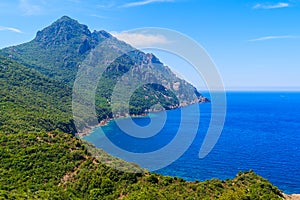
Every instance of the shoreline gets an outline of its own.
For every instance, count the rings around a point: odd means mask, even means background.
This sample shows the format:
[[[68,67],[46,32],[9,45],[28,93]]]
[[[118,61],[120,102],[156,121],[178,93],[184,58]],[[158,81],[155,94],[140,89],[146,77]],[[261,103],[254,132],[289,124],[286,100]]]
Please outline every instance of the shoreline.
[[[108,123],[112,120],[116,118],[106,118],[108,119],[101,120],[98,124],[93,126],[89,126],[85,128],[80,132],[76,133],[75,136],[80,138],[81,140],[82,138],[82,137],[90,135],[95,128],[108,125]]]
[[[97,125],[91,126],[87,126],[89,127],[84,128],[84,130],[75,134],[75,136],[80,138],[81,140],[82,138],[82,137],[90,135],[92,133],[93,129],[104,126],[107,126],[110,122],[110,121],[118,119],[125,119],[130,117],[133,118],[137,118],[144,117],[149,116],[147,115],[151,112],[147,112],[149,113],[145,113],[140,115],[136,115],[120,116],[112,118],[108,118],[100,121]]]
[[[76,133],[75,136],[80,138],[81,139],[82,137],[90,135],[95,128],[108,125],[110,121],[117,119],[121,119],[131,117],[131,118],[140,117],[144,117],[148,116],[149,113],[155,113],[159,112],[166,111],[166,109],[164,110],[157,110],[149,111],[139,115],[131,115],[127,114],[124,116],[117,116],[112,118],[108,118],[100,121],[97,125],[91,126],[89,126],[85,128],[80,132]],[[171,108],[170,110],[172,110],[188,106],[198,103],[199,104],[205,103],[209,103],[210,101],[209,99],[205,97],[202,97],[197,100],[192,101],[190,104],[184,104],[177,106]]]

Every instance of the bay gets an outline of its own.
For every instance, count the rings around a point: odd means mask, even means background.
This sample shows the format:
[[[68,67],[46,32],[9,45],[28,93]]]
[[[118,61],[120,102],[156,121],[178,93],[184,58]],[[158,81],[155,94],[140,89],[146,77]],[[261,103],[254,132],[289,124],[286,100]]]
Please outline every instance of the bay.
[[[128,135],[121,130],[114,119],[106,126],[95,128],[91,134],[83,138],[101,148],[105,148],[102,143],[104,135],[117,146],[127,151],[138,153],[145,153],[157,150],[163,148],[175,138],[181,122],[181,112],[189,113],[185,122],[190,124],[185,126],[184,131],[188,134],[193,125],[192,123],[198,115],[194,112],[199,106],[200,112],[200,122],[196,137],[191,145],[188,149],[181,157],[171,164],[154,172],[162,174],[181,177],[191,181],[197,180],[201,181],[214,178],[224,179],[232,178],[240,171],[248,170],[252,169],[257,173],[270,181],[286,193],[300,193],[300,93],[294,92],[229,92],[227,95],[227,111],[225,124],[221,135],[218,142],[210,153],[203,159],[199,158],[198,154],[210,122],[211,112],[211,104],[196,104],[186,107],[174,110],[166,111],[167,117],[166,122],[160,132],[153,137],[142,139],[133,137]],[[152,120],[148,117],[139,117],[132,120],[140,126],[147,126]],[[152,117],[160,117],[161,113],[151,113]],[[131,119],[118,119],[125,123]],[[115,156],[123,158],[120,155]]]

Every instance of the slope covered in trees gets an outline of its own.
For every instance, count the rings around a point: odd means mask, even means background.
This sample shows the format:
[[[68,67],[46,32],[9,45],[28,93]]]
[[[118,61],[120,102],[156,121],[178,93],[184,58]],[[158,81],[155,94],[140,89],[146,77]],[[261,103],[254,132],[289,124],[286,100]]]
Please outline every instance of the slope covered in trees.
[[[70,91],[69,87],[48,78],[32,69],[30,69],[7,58],[1,57],[0,62],[1,105],[0,144],[0,199],[127,199],[209,199],[213,198],[228,199],[281,199],[281,192],[266,180],[252,172],[240,173],[232,180],[221,181],[213,180],[202,182],[187,182],[180,178],[163,176],[146,172],[134,164],[128,163],[113,157],[87,143],[80,140],[68,133],[73,131],[71,119],[69,111]],[[139,173],[127,173],[115,170],[112,166],[116,166],[128,169],[136,169]]]
[[[0,85],[1,89],[0,100],[0,199],[140,199],[210,199],[214,198],[227,199],[281,199],[281,192],[269,182],[252,172],[239,173],[233,180],[211,180],[203,182],[187,182],[180,178],[163,176],[147,172],[132,163],[128,163],[113,157],[85,142],[73,136],[75,129],[71,112],[71,99],[72,91],[69,83],[63,80],[52,77],[35,67],[24,65],[25,57],[17,60],[6,57],[0,57]],[[114,166],[122,167],[128,169],[134,169],[139,173],[127,173],[115,170]],[[109,73],[103,76],[112,81]],[[153,90],[158,89],[156,85],[151,85]],[[139,101],[138,97],[132,100]]]
[[[1,125],[0,130],[5,133],[16,133],[22,131],[37,131],[44,130],[48,131],[58,129],[65,132],[71,133],[75,133],[75,128],[72,122],[71,107],[71,88],[47,77],[32,69],[28,68],[9,59],[0,56],[0,82],[1,86],[0,101],[1,99],[0,121]]]

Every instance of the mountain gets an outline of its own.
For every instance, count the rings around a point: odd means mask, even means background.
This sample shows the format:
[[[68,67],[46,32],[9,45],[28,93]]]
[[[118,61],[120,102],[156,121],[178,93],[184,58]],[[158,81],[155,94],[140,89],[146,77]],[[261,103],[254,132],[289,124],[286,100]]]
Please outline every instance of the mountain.
[[[15,46],[6,48],[0,51],[1,55],[8,57],[28,67],[36,70],[47,77],[63,83],[72,87],[75,81],[78,71],[84,62],[91,57],[101,57],[105,60],[109,60],[114,49],[118,57],[112,59],[110,63],[103,72],[97,86],[96,95],[96,106],[98,121],[107,118],[123,116],[130,114],[142,114],[149,111],[158,111],[162,109],[170,109],[191,104],[200,101],[202,95],[191,84],[179,78],[167,67],[163,65],[155,55],[151,54],[146,54],[115,38],[105,31],[97,31],[91,32],[86,25],[83,25],[68,17],[64,16],[46,28],[38,32],[35,38],[30,42]],[[118,95],[121,101],[116,103],[119,107],[113,114],[111,105],[112,97],[115,86],[120,82],[126,87],[122,91],[118,91]],[[133,85],[139,86],[132,94],[131,98],[126,97],[128,90],[132,89]],[[127,103],[124,99],[128,99],[130,106],[128,111],[123,105]],[[87,119],[85,125],[96,125]],[[88,68],[94,68],[100,63],[95,63]]]
[[[107,33],[102,31],[91,33],[87,27],[87,26],[79,24],[77,21],[65,16],[64,16],[46,28],[41,31],[38,31],[36,37],[30,42],[16,46],[7,48],[1,51],[2,54],[18,61],[28,67],[33,68],[45,75],[51,78],[70,84],[74,81],[79,63],[83,60],[85,55],[103,39],[111,36]]]
[[[47,72],[45,64],[39,68],[36,61],[45,55],[35,54],[29,56],[30,49],[26,50],[23,45],[2,50],[4,56],[0,56],[0,161],[0,199],[136,199],[282,199],[282,193],[269,182],[251,171],[237,174],[232,180],[221,181],[216,179],[202,182],[189,182],[177,177],[169,177],[147,172],[132,163],[128,163],[113,157],[70,134],[76,131],[72,119],[71,108],[72,90],[71,83],[60,78],[56,67],[54,71],[58,76],[50,76]],[[116,170],[115,166],[131,169],[138,173],[129,173]],[[104,76],[105,80],[112,80],[108,69]],[[43,39],[48,44],[52,44],[55,40],[51,38]],[[15,54],[6,54],[8,50],[15,49]],[[29,58],[22,54],[21,46]],[[58,21],[71,20],[64,17]],[[153,89],[160,86],[152,85]],[[75,55],[73,59],[79,59]],[[158,62],[155,58],[152,62]]]

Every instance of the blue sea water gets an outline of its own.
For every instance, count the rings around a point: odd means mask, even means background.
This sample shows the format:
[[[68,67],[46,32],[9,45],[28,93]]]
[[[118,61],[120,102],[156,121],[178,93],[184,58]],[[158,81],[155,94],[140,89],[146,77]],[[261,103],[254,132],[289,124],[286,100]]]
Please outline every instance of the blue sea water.
[[[197,104],[179,109],[167,111],[167,119],[162,130],[155,136],[141,140],[127,135],[120,129],[115,121],[111,121],[107,126],[95,128],[92,133],[84,138],[84,139],[93,143],[98,147],[105,149],[102,143],[103,133],[115,144],[125,150],[138,153],[149,152],[162,148],[175,138],[179,126],[182,109],[189,113],[187,122],[191,122],[197,117],[194,111],[199,105],[201,115],[198,132],[195,139],[192,144],[184,154],[177,161],[155,172],[166,175],[182,177],[188,180],[205,180],[213,178],[225,179],[232,178],[240,171],[253,169],[257,173],[270,181],[280,189],[287,193],[300,193],[300,93],[292,92],[231,92],[227,94],[227,111],[225,124],[221,135],[218,142],[210,153],[205,158],[200,159],[198,155],[210,121],[211,113],[211,104]],[[147,126],[150,122],[149,117],[133,118],[135,123],[141,126]],[[153,113],[154,117],[159,117],[160,113]],[[126,123],[126,119],[119,119]],[[183,131],[189,132],[189,128]]]

